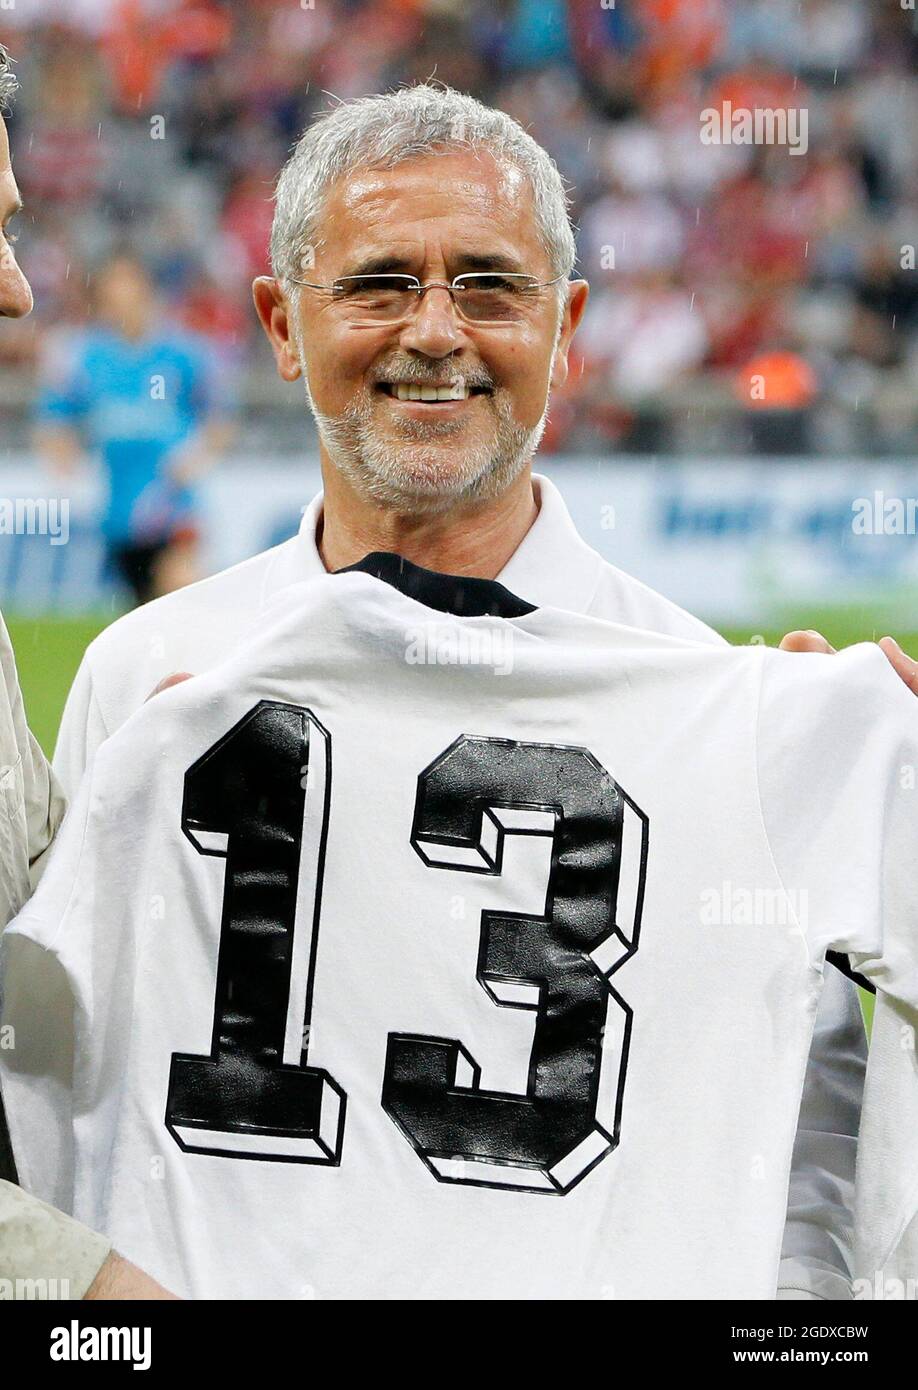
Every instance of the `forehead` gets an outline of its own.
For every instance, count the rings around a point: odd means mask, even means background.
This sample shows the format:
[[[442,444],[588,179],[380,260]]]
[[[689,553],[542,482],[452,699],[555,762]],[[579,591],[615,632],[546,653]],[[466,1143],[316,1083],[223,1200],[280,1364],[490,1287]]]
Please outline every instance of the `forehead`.
[[[501,252],[513,255],[537,268],[545,256],[536,229],[531,186],[520,170],[497,163],[488,152],[451,152],[417,157],[390,169],[357,171],[338,180],[326,195],[320,229],[322,260],[339,262],[355,256],[383,251],[423,254],[425,244],[443,250],[444,254]]]

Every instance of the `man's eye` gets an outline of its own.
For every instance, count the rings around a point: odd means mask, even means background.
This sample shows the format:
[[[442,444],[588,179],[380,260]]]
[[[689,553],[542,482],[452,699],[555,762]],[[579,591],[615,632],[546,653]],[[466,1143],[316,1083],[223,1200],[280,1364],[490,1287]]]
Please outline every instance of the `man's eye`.
[[[466,282],[470,288],[501,291],[511,291],[519,289],[521,285],[502,276],[495,274],[491,275],[484,274]]]
[[[339,283],[339,292],[348,295],[364,295],[368,293],[388,293],[406,290],[406,283],[403,278],[396,276],[388,277],[380,274],[380,276],[352,277]]]
[[[522,296],[534,288],[534,281],[527,276],[505,275],[497,273],[480,273],[461,281],[468,290],[482,291],[487,295],[514,296]]]

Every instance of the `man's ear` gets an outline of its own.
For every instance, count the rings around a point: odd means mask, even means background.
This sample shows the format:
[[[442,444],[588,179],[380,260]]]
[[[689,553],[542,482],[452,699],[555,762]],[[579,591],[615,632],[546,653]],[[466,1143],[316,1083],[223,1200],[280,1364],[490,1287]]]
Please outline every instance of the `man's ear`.
[[[552,364],[551,383],[552,388],[558,388],[564,385],[568,376],[568,354],[572,337],[582,318],[589,295],[589,284],[583,279],[570,281],[567,287],[567,302],[564,309],[560,333]]]
[[[273,349],[278,374],[286,381],[293,381],[301,375],[301,368],[295,348],[291,328],[290,318],[293,308],[283,291],[278,280],[268,276],[260,276],[254,280],[252,288],[255,307],[260,322]]]

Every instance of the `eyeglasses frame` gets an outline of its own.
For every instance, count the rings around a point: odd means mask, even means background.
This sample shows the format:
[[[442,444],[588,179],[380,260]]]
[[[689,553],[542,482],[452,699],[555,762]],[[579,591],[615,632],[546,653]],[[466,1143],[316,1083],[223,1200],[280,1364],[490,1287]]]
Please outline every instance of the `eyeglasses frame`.
[[[522,272],[480,271],[462,273],[454,277],[452,282],[430,282],[423,285],[416,276],[394,272],[379,272],[379,278],[400,278],[414,283],[405,286],[406,290],[416,291],[418,304],[427,291],[434,288],[444,288],[449,292],[454,306],[462,313],[461,300],[456,298],[456,290],[461,288],[458,282],[471,276],[490,275],[504,276],[508,278],[526,279],[530,281],[529,288],[533,290],[547,288],[567,278],[563,273],[546,282],[539,282]],[[309,282],[290,276],[284,277],[292,283],[329,293],[334,297],[337,287],[342,281],[374,278],[373,275],[340,276],[330,285]],[[411,317],[409,312],[400,319],[379,320],[380,323],[400,323]],[[463,315],[467,322],[477,323],[500,322],[495,321],[468,319]]]

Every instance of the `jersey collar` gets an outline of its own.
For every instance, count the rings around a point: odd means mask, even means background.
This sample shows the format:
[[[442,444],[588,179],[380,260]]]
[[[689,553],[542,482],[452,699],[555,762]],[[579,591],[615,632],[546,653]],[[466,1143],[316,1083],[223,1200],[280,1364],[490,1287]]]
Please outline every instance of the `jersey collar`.
[[[496,580],[441,573],[419,566],[392,552],[372,552],[357,563],[335,572],[339,574],[355,572],[367,573],[397,589],[403,594],[429,608],[462,617],[489,616],[516,618],[534,611],[534,606],[522,600]]]
[[[534,493],[539,507],[538,516],[518,547],[497,577],[500,584],[537,607],[553,607],[568,612],[584,614],[588,611],[601,575],[603,560],[579,535],[559,490],[545,475],[533,474]]]
[[[580,538],[558,488],[545,475],[533,474],[533,489],[540,509],[537,518],[508,562],[496,578],[497,583],[532,607],[552,607],[575,613],[587,613],[599,580],[603,563],[600,556]],[[267,585],[270,592],[326,573],[316,543],[316,528],[321,515],[323,495],[320,491],[305,509],[297,538],[281,550]]]

